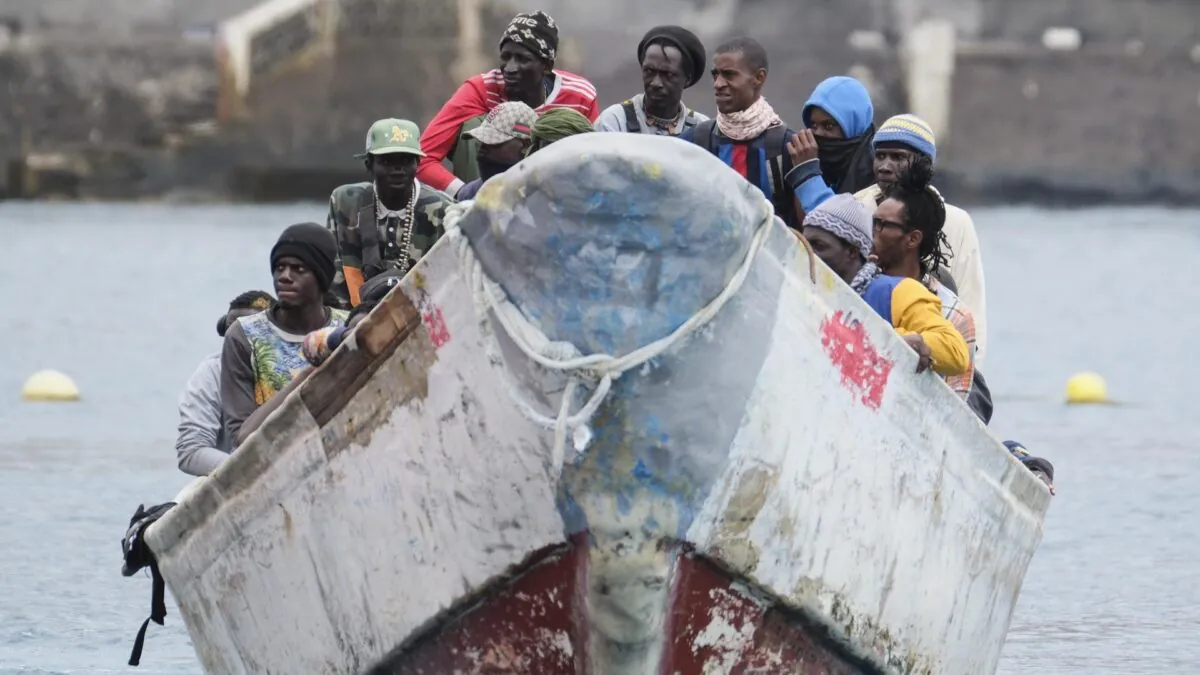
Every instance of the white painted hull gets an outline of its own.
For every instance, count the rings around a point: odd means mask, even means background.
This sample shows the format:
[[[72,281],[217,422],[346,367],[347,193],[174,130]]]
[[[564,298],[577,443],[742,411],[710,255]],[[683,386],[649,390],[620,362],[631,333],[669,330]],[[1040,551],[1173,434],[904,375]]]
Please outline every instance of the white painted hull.
[[[878,672],[987,675],[994,672],[1028,563],[1040,539],[1049,493],[986,430],[940,379],[914,373],[916,355],[778,221],[741,291],[704,330],[645,368],[622,376],[594,419],[595,439],[582,455],[568,447],[565,466],[551,466],[552,433],[522,417],[503,383],[507,380],[552,416],[564,381],[530,374],[530,365],[505,342],[503,362],[493,363],[453,242],[441,241],[343,347],[213,477],[203,480],[147,534],[207,673],[360,673],[386,661],[376,672],[440,672],[403,667],[406,649],[435,649],[440,630],[457,629],[471,647],[442,650],[458,659],[450,672],[730,673],[766,653],[764,621],[726,612],[715,590],[703,626],[680,626],[689,601],[679,581],[694,554],[716,564],[744,605],[800,614],[789,625],[817,645],[792,660],[831,664],[816,670],[785,663],[749,672]],[[569,588],[577,621],[499,644],[505,628],[471,634],[467,618],[446,628],[436,622],[481,610],[517,568],[566,545],[581,562]],[[545,151],[544,166],[574,156],[681,157],[704,173],[716,160],[672,140],[607,135],[606,146],[562,142]],[[553,325],[556,311],[528,290],[553,287],[556,272],[580,274],[580,255],[547,250],[549,270],[520,269],[499,280],[528,312]],[[655,318],[636,316],[629,332],[654,331]],[[718,163],[708,181],[732,185]],[[713,273],[724,281],[740,257]],[[873,368],[855,369],[874,350]],[[734,239],[744,251],[745,228]]]

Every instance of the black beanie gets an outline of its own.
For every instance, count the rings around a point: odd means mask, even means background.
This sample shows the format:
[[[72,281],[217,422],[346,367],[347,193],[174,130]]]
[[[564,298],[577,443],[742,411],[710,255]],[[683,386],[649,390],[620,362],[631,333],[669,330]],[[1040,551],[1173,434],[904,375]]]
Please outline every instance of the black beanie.
[[[288,256],[297,258],[311,270],[317,279],[320,291],[324,292],[328,290],[335,274],[336,241],[333,235],[325,226],[310,222],[293,225],[285,229],[271,251],[270,258],[272,270],[279,258]]]
[[[695,85],[702,77],[707,64],[707,59],[705,49],[701,41],[694,33],[680,26],[666,25],[655,27],[649,30],[638,45],[637,52],[639,65],[644,59],[645,54],[649,46],[654,43],[665,43],[676,47],[682,53],[683,64],[687,71],[688,79],[685,88]]]

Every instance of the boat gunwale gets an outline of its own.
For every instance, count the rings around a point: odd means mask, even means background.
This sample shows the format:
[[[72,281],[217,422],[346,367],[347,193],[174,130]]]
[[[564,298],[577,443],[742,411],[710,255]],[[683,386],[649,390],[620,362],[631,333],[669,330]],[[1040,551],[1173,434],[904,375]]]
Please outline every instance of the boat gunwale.
[[[266,477],[266,467],[291,444],[279,441],[289,436],[300,437],[315,430],[311,427],[295,423],[307,414],[318,433],[350,403],[363,383],[369,380],[421,326],[420,312],[405,292],[393,290],[355,328],[348,339],[273,411],[211,475],[199,478],[184,490],[189,496],[169,511],[146,533],[155,553],[176,549],[221,512],[221,504],[237,498]],[[256,450],[238,452],[244,448]],[[265,465],[256,469],[252,465]]]

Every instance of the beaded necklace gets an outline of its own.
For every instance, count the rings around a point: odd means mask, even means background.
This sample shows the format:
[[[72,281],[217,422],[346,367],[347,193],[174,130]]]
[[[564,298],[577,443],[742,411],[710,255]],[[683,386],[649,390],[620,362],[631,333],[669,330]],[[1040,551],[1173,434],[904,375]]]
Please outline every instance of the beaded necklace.
[[[407,273],[411,265],[410,249],[415,220],[415,207],[420,188],[419,182],[414,180],[408,204],[398,213],[387,209],[380,200],[378,188],[375,189],[375,207],[377,218],[388,218],[389,214],[396,213],[402,227],[399,238],[399,251],[401,255],[397,256],[395,229],[394,225],[389,225],[388,230],[387,257],[398,257],[399,270],[401,274]]]

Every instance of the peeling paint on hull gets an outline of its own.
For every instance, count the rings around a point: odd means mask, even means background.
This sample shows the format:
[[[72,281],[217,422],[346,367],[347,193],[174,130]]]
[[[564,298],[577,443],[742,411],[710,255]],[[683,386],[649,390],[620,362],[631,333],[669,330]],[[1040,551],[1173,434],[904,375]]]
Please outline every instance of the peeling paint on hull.
[[[545,411],[557,409],[564,379],[535,367],[504,342],[488,342],[450,242],[440,242],[316,373],[211,477],[199,480],[146,535],[207,674],[396,672],[722,675],[758,673],[994,674],[1026,569],[1040,539],[1049,493],[998,443],[940,378],[915,373],[915,354],[868,307],[777,223],[740,293],[701,333],[617,382],[592,421],[596,436],[586,452],[551,467],[552,433],[522,416],[508,392],[513,386]],[[605,256],[566,253],[527,230],[523,250],[555,253],[542,267],[491,265],[532,282],[609,270]],[[645,289],[669,267],[653,261],[696,252],[667,232],[644,234],[633,224],[640,248],[628,255],[629,288]],[[878,397],[845,377],[865,371],[829,350],[830,321],[849,328],[875,361],[893,363]],[[623,158],[693,152],[691,144],[604,134]],[[608,297],[595,301],[587,320],[600,325],[637,315]],[[557,309],[529,292],[523,311],[550,326]],[[729,233],[730,259],[700,271],[720,275],[734,267],[746,233]],[[563,160],[582,172],[604,159],[578,153]],[[530,176],[570,138],[530,158]],[[676,297],[671,312],[693,311],[705,298]],[[705,180],[734,180],[718,163]],[[498,209],[504,209],[504,190],[492,190]],[[512,235],[516,225],[483,228]],[[613,330],[596,339],[631,339]],[[736,182],[713,194],[738,194]],[[715,160],[697,150],[696,166]]]
[[[445,673],[537,673],[541,675],[571,675],[584,672],[608,672],[588,669],[587,579],[589,536],[576,536],[571,543],[540,553],[506,579],[498,580],[370,669],[366,675],[433,675]],[[830,637],[820,624],[736,579],[707,558],[675,545],[670,551],[672,574],[664,613],[670,617],[667,629],[656,636],[661,656],[645,673],[667,675],[678,673],[748,675],[871,675],[884,672]]]

